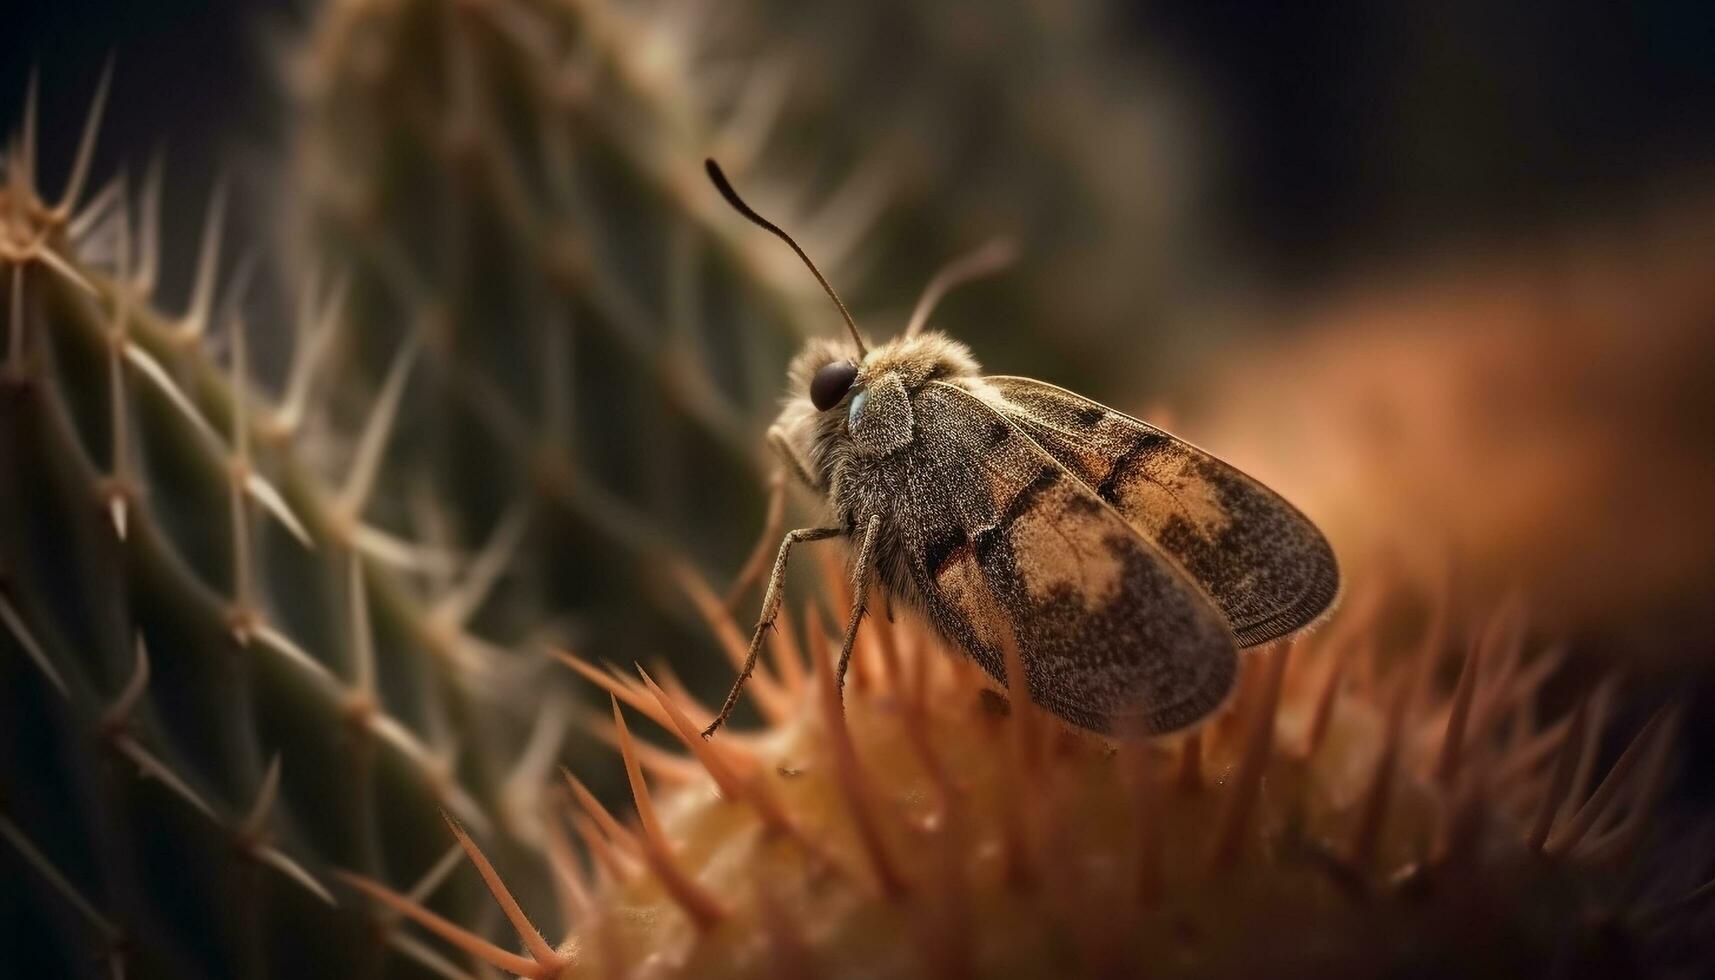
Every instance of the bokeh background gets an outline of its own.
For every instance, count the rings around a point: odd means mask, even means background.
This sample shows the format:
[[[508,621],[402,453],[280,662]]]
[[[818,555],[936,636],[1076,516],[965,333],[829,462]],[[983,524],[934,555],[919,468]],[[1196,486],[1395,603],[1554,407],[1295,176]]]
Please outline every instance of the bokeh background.
[[[1136,412],[1155,412],[1282,486],[1354,549],[1436,541],[1483,590],[1523,586],[1555,626],[1623,632],[1665,661],[1694,662],[1711,649],[1712,483],[1708,269],[1715,173],[1715,14],[1700,4],[1305,4],[1259,9],[1247,4],[1166,3],[1048,6],[980,4],[758,7],[793,90],[771,154],[824,189],[855,167],[866,182],[842,206],[874,224],[860,240],[839,243],[846,297],[878,334],[898,323],[933,268],[993,234],[1017,238],[1024,257],[1005,277],[955,293],[939,317],[994,370],[1039,375]],[[39,72],[44,173],[68,166],[94,81],[110,55],[119,69],[94,172],[141,171],[153,153],[165,158],[163,295],[188,292],[209,188],[222,178],[236,189],[228,239],[276,253],[250,294],[262,346],[280,350],[294,285],[275,229],[294,148],[291,48],[309,31],[315,5],[169,2],[25,4],[10,13],[0,51],[0,129],[18,130],[29,73]],[[731,513],[719,523],[748,530],[757,517]]]
[[[1129,190],[1140,199],[1174,197],[1176,207],[1195,211],[1202,239],[1216,239],[1237,255],[1226,274],[1290,291],[1320,289],[1352,271],[1544,231],[1636,207],[1641,197],[1701,179],[1711,154],[1715,80],[1707,56],[1715,25],[1703,5],[1662,1],[1636,4],[1382,4],[1363,9],[1316,3],[1260,9],[1241,3],[1076,4],[1080,17],[1098,18],[1099,60],[1082,67],[1118,77],[1094,88],[1114,107],[1171,112],[1170,126],[1150,152],[1187,161],[1173,184],[1137,180]],[[147,5],[84,1],[14,4],[0,48],[0,79],[11,96],[0,109],[8,133],[17,130],[28,74],[40,71],[47,160],[69,159],[92,81],[110,54],[123,68],[96,168],[104,173],[165,148],[182,205],[166,207],[181,240],[194,237],[200,189],[220,173],[244,172],[281,137],[276,44],[302,30],[314,4],[169,0]],[[891,30],[885,10],[859,18],[811,4],[779,22],[783,30],[864,42],[827,59],[889,56],[892,63],[849,99],[847,123],[866,132],[901,101],[974,100],[998,86],[1080,73],[1070,57],[1048,54],[993,66],[998,78],[947,70],[947,90],[900,92],[934,69],[929,42]],[[938,18],[966,51],[994,48],[1004,28],[983,24],[981,5],[953,3]],[[942,119],[942,139],[953,145],[970,119]],[[1138,149],[1109,145],[1117,169]],[[1136,267],[1137,255],[1111,260]],[[187,277],[187,261],[168,270]],[[1012,38],[1020,56],[1030,41]]]
[[[871,334],[896,330],[935,268],[996,234],[1020,243],[1015,269],[952,295],[936,317],[996,372],[1034,375],[1163,423],[1275,485],[1330,531],[1357,596],[1387,592],[1410,621],[1438,594],[1473,616],[1517,596],[1539,641],[1565,644],[1574,672],[1622,666],[1637,706],[1672,693],[1690,704],[1673,813],[1693,814],[1715,794],[1715,729],[1694,722],[1715,709],[1715,392],[1715,10],[1695,3],[1066,4],[687,3],[684,24],[713,54],[697,61],[689,91],[726,93],[742,75],[757,112],[774,120],[765,141],[706,140],[693,122],[648,145],[669,174],[692,173],[703,152],[746,152],[739,186],[805,239]],[[635,217],[661,205],[602,154],[577,143],[573,215],[596,212],[600,243],[520,276],[528,252],[468,208],[404,119],[457,96],[446,25],[416,23],[364,69],[365,30],[335,28],[336,12],[364,4],[162,3],[26,3],[6,13],[0,39],[0,132],[18,130],[29,73],[40,73],[42,172],[65,171],[104,61],[118,65],[94,173],[142,172],[153,154],[165,155],[163,297],[189,294],[209,189],[224,180],[233,192],[225,240],[256,251],[259,273],[242,302],[263,383],[283,375],[303,281],[328,267],[353,269],[352,391],[329,399],[330,429],[359,425],[408,326],[429,307],[448,318],[412,388],[374,514],[379,525],[420,531],[425,492],[450,538],[473,547],[524,504],[522,556],[475,615],[478,631],[506,650],[553,642],[617,660],[664,658],[707,700],[731,675],[668,570],[681,557],[718,587],[738,566],[763,519],[755,462],[786,357],[804,331],[838,326],[786,255],[735,220],[709,236],[727,250],[692,293],[709,329],[690,339],[674,331],[676,282],[656,264],[687,244]],[[591,251],[652,304],[629,341],[562,352],[575,423],[555,431],[532,351],[552,322],[615,318],[612,305],[552,300],[560,279],[589,274]],[[392,245],[419,279],[457,268],[460,285],[429,301],[399,284]],[[528,447],[563,436],[579,471],[572,484]],[[539,658],[517,655],[500,685],[541,677]],[[392,220],[396,241],[375,246],[350,228]],[[723,262],[748,269],[766,296],[730,286]],[[512,119],[476,137],[519,144]],[[525,183],[552,189],[552,173],[534,163]],[[561,733],[560,755],[580,756],[580,735]],[[531,725],[500,718],[501,743]],[[646,84],[685,82],[668,67]],[[423,245],[441,235],[470,253]]]

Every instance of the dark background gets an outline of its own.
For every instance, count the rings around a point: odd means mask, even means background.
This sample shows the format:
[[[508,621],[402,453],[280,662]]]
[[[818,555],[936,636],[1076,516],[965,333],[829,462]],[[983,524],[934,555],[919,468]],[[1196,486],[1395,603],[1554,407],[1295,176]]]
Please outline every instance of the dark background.
[[[1117,28],[1154,52],[1169,52],[1201,100],[1215,142],[1209,220],[1246,255],[1255,273],[1286,289],[1314,286],[1354,256],[1401,253],[1518,231],[1606,206],[1636,186],[1688,174],[1715,158],[1715,5],[1690,2],[1600,3],[1449,2],[1256,4],[1224,0],[1114,4]],[[16,132],[31,66],[39,69],[45,174],[63,173],[102,63],[115,54],[119,71],[94,172],[99,177],[127,162],[137,174],[157,147],[168,153],[167,238],[181,243],[194,234],[209,182],[238,156],[268,152],[282,69],[271,52],[303,17],[288,4],[210,0],[32,2],[11,10],[0,33],[0,131]],[[167,262],[169,292],[187,264]]]
[[[1209,87],[1226,130],[1229,154],[1221,195],[1239,232],[1286,278],[1313,277],[1341,255],[1535,223],[1605,203],[1641,181],[1679,175],[1710,160],[1715,132],[1715,6],[1697,3],[1481,2],[1253,4],[1216,0],[1141,4],[1128,16],[1138,34],[1156,37],[1163,48],[1184,52],[1186,67]]]

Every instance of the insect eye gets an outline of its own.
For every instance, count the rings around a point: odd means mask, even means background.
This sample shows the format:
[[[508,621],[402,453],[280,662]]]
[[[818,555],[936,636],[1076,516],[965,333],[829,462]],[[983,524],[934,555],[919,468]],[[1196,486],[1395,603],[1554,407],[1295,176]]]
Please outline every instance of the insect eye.
[[[835,361],[820,368],[813,377],[810,386],[810,398],[817,411],[825,411],[835,406],[852,386],[857,376],[858,367],[850,361]]]

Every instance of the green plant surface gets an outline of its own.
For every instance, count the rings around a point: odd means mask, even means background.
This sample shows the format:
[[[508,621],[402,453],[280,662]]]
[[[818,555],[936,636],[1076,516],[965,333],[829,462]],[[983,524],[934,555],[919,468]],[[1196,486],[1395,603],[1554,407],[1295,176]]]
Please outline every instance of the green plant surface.
[[[220,204],[215,203],[197,281],[183,315],[164,314],[153,300],[157,177],[134,199],[122,177],[85,201],[81,195],[103,99],[100,94],[63,198],[47,200],[33,174],[33,117],[8,158],[0,191],[0,277],[6,292],[0,423],[0,695],[0,815],[9,879],[34,883],[22,892],[8,888],[8,960],[42,975],[214,976],[375,971],[387,957],[388,927],[339,904],[326,885],[328,867],[430,869],[446,850],[423,815],[440,807],[513,840],[528,840],[530,807],[507,770],[532,723],[493,710],[506,684],[493,651],[465,628],[485,589],[479,563],[437,587],[378,560],[362,534],[367,478],[385,447],[397,392],[380,391],[364,427],[348,435],[301,426],[317,403],[305,395],[265,396],[250,378],[240,306],[243,272],[216,304]],[[298,373],[313,378],[312,342],[300,344]],[[450,890],[439,899],[450,912],[470,898]],[[564,732],[565,716],[547,710],[539,721]]]

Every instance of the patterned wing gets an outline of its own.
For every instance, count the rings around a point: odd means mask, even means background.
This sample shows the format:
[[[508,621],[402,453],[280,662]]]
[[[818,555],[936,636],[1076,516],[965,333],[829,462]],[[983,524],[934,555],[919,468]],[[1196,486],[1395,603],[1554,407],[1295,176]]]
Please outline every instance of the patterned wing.
[[[1242,646],[1253,646],[1291,633],[1313,622],[1331,606],[1339,590],[1339,573],[1332,550],[1319,530],[1300,512],[1257,481],[1203,451],[1156,428],[1063,389],[1023,377],[994,377],[983,379],[1006,400],[997,407],[1025,433],[1171,557],[1215,600]]]
[[[1182,572],[1085,486],[984,401],[956,386],[932,382],[913,397],[917,438],[875,472],[890,485],[874,487],[888,498],[902,554],[896,556],[936,626],[1004,684],[1006,636],[1016,641],[1032,700],[1070,722],[1100,732],[1161,733],[1187,726],[1215,710],[1233,686],[1237,646],[1220,613]]]

